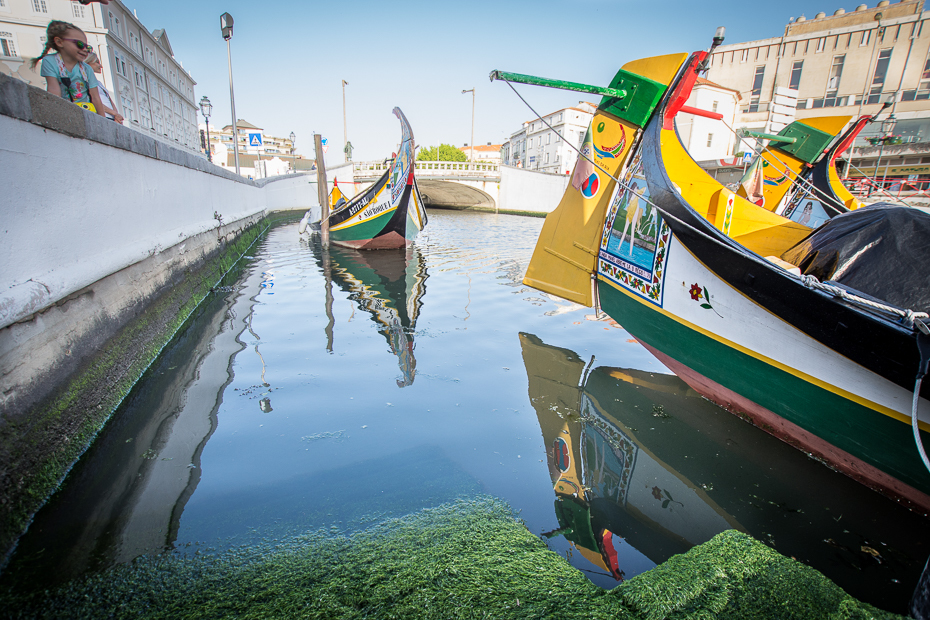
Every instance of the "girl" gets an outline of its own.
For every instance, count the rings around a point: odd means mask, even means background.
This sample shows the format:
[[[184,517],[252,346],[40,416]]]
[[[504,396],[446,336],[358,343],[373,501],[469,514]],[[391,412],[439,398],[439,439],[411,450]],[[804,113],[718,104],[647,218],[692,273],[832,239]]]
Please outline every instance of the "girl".
[[[108,91],[104,85],[98,81],[97,89],[101,100],[103,110],[107,118],[111,119],[118,123],[122,123],[124,119],[117,110]],[[85,62],[92,69],[95,74],[102,73],[102,66],[95,52],[91,52],[88,56]]]
[[[77,104],[91,103],[93,107],[83,106],[104,117],[105,115],[97,88],[98,84],[93,72],[83,61],[91,51],[91,47],[87,43],[86,35],[81,29],[69,23],[56,20],[50,23],[47,28],[47,42],[42,54],[31,62],[32,69],[42,60],[40,75],[46,78],[48,92],[68,99]],[[50,49],[54,49],[59,53],[49,55]]]

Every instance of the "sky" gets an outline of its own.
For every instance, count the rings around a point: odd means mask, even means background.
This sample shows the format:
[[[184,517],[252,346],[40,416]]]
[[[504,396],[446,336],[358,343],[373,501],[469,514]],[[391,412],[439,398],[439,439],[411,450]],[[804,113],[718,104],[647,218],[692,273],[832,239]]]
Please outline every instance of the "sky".
[[[345,89],[347,134],[354,148],[353,160],[379,160],[391,155],[400,140],[400,127],[391,110],[398,105],[411,123],[417,145],[430,146],[445,142],[459,147],[471,142],[472,95],[461,90],[475,88],[475,144],[500,144],[534,115],[504,82],[489,82],[492,69],[605,86],[624,63],[639,58],[708,48],[717,26],[727,26],[725,44],[780,36],[789,18],[855,7],[818,0],[769,3],[726,0],[708,2],[600,0],[475,0],[456,2],[411,0],[336,2],[296,0],[123,0],[149,30],[165,29],[175,54],[196,81],[196,100],[206,94],[214,105],[211,126],[231,123],[227,50],[219,28],[219,15],[228,11],[235,20],[231,49],[237,117],[262,128],[266,134],[284,137],[295,132],[297,152],[312,158],[312,134],[319,133],[328,140],[327,165],[342,163],[344,142],[342,80],[349,82]],[[544,115],[584,100],[598,102],[595,96],[524,85],[516,87],[537,111]]]

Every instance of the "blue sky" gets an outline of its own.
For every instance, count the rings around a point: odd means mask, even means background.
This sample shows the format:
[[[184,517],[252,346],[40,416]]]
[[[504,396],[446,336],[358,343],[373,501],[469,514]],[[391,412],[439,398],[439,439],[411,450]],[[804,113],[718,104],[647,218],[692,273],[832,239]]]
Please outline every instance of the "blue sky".
[[[207,95],[215,106],[211,125],[231,123],[226,46],[220,34],[219,15],[227,10],[236,19],[232,50],[237,116],[262,127],[268,134],[282,136],[296,132],[298,152],[312,156],[311,134],[315,131],[329,139],[328,164],[341,162],[343,142],[342,78],[346,80],[348,138],[355,148],[354,160],[381,159],[395,150],[401,131],[390,110],[399,105],[410,121],[418,144],[428,146],[443,142],[461,146],[470,140],[472,98],[461,90],[476,87],[475,143],[500,143],[533,115],[503,82],[489,82],[487,74],[496,69],[606,86],[620,65],[637,58],[707,48],[717,26],[727,26],[727,43],[779,36],[789,18],[855,6],[791,1],[777,3],[722,1],[717,2],[564,0],[443,2],[405,1],[310,2],[293,0],[159,0],[155,2],[123,0],[149,29],[165,28],[176,56],[197,80],[196,98]],[[521,92],[542,115],[577,102],[583,95],[523,85]]]

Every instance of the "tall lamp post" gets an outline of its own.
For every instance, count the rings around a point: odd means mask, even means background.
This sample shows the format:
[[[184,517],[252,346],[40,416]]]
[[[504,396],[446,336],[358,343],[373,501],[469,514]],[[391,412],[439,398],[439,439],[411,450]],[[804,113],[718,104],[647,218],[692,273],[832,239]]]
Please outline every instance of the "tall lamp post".
[[[212,162],[212,155],[210,143],[209,124],[209,119],[212,113],[212,105],[207,96],[203,96],[199,103],[200,109],[205,119],[206,127],[206,153],[209,161]]]
[[[348,82],[342,79],[343,112],[344,120],[344,150],[346,157],[346,162],[348,162],[350,158],[350,149],[348,145],[347,132],[346,107],[345,86],[348,85]]]
[[[220,16],[220,22],[222,35],[227,44],[229,72],[231,106],[235,160],[236,174],[240,174],[238,135],[234,96],[233,75],[232,70],[230,41],[233,35],[233,27],[234,21],[232,16],[227,12]]]
[[[474,139],[474,127],[475,105],[475,88],[466,90],[462,90],[462,94],[466,93],[471,92],[473,101],[472,102],[472,114],[471,133],[471,137],[470,160],[473,165],[474,159],[474,150],[475,146]]]
[[[882,133],[880,150],[873,175],[873,181],[872,188],[875,184],[875,179],[877,179],[880,162],[885,144],[891,135],[896,124],[896,118],[892,112],[886,119],[882,121],[881,126]],[[871,195],[871,189],[870,191],[868,195]]]
[[[296,162],[295,164],[296,156],[296,149],[295,145],[296,141],[296,136],[293,131],[289,133],[289,138],[291,142],[291,151],[290,153],[292,157],[291,162],[291,166],[292,170],[296,172]]]

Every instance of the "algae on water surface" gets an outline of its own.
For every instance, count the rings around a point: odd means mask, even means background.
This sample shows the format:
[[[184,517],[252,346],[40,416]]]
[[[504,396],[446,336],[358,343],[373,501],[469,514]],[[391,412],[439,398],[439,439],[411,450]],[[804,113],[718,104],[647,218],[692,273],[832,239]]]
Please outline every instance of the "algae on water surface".
[[[417,512],[348,536],[316,531],[284,540],[236,548],[214,555],[153,555],[44,593],[25,595],[8,586],[0,594],[0,605],[14,618],[54,617],[211,618],[550,618],[679,619],[718,618],[785,619],[897,618],[853,599],[819,573],[779,554],[744,534],[731,530],[608,592],[597,587],[515,519],[509,506],[501,500],[481,495]]]

